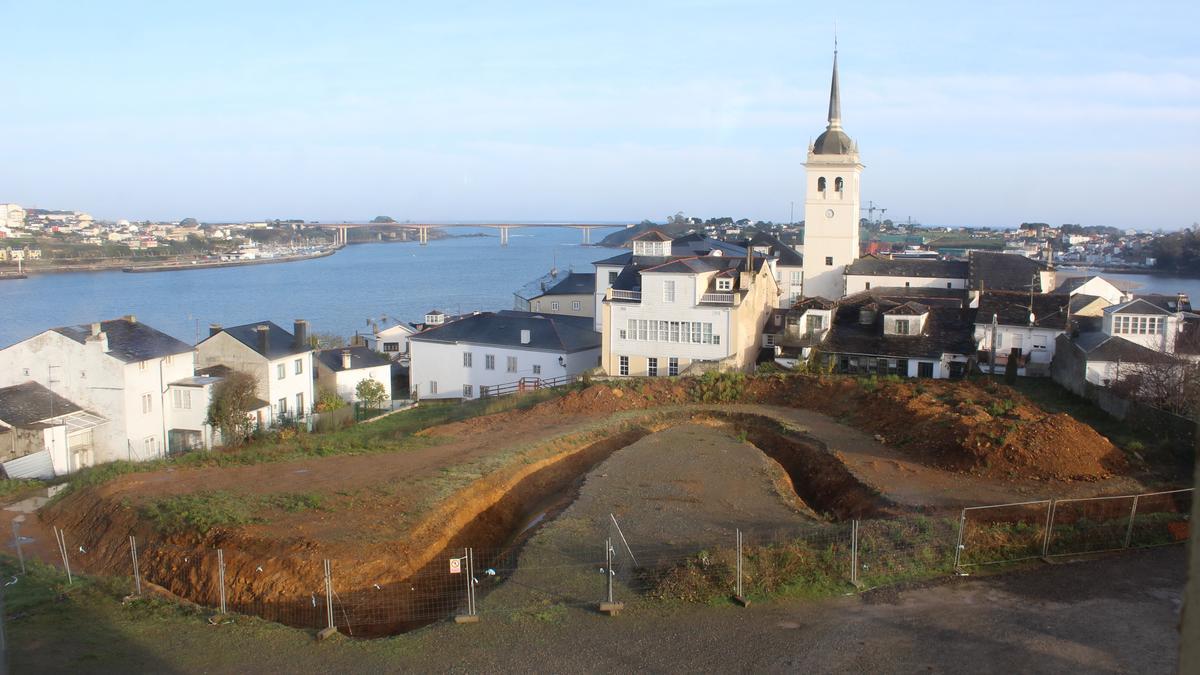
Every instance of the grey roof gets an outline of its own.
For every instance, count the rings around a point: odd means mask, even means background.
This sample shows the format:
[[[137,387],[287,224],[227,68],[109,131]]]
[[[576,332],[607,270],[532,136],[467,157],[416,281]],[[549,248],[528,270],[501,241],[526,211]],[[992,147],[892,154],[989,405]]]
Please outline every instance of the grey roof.
[[[1111,305],[1103,309],[1104,313],[1121,314],[1158,315],[1169,315],[1173,313],[1159,306],[1141,298],[1136,299],[1116,305]]]
[[[902,304],[884,311],[884,314],[899,316],[920,316],[929,313],[929,307],[923,304],[913,301],[908,301]]]
[[[658,229],[650,229],[632,238],[632,241],[670,241],[671,237]]]
[[[710,255],[715,251],[720,251],[721,255],[733,257],[746,257],[746,247],[720,240],[698,233],[691,233],[671,240],[671,256],[654,257],[650,256],[636,256],[629,250],[611,257],[592,263],[596,265],[624,266],[634,262],[644,263],[665,262],[674,258]]]
[[[900,358],[937,358],[946,353],[965,355],[974,354],[976,350],[972,312],[953,305],[931,305],[922,333],[918,335],[892,336],[883,334],[883,315],[892,308],[907,303],[913,303],[911,298],[890,298],[872,299],[869,295],[861,293],[840,300],[831,328],[821,346],[822,351],[833,353]],[[877,305],[879,310],[870,324],[862,324],[860,310],[866,305]]]
[[[291,355],[302,354],[313,350],[310,345],[296,345],[294,335],[270,321],[265,321],[224,328],[221,330],[256,352],[271,360]],[[268,347],[265,355],[260,349],[257,327],[265,324],[268,328]]]
[[[968,279],[969,271],[968,262],[960,261],[918,258],[886,258],[874,255],[868,255],[859,258],[845,268],[845,275],[886,276],[930,278]]]
[[[0,389],[0,422],[16,427],[25,426],[70,413],[82,410],[79,406],[53,392],[37,382],[28,382]]]
[[[964,289],[957,289],[906,287],[885,287],[881,286],[858,292],[845,297],[840,302],[874,301],[890,307],[910,300],[919,299],[922,304],[961,308],[965,306],[968,296],[968,291]]]
[[[1145,301],[1169,312],[1191,312],[1192,308],[1189,296],[1183,293],[1174,295],[1154,294],[1138,294],[1134,296],[1134,299]]]
[[[592,294],[595,289],[595,273],[584,273],[570,272],[566,277],[552,287],[545,291],[544,295],[562,295],[585,294]]]
[[[1170,356],[1148,348],[1120,337],[1097,332],[1081,333],[1074,341],[1075,345],[1085,353],[1088,361],[1094,361],[1140,363],[1171,363],[1175,360]]]
[[[590,317],[577,317],[505,310],[498,312],[482,312],[445,325],[433,327],[411,337],[410,340],[420,342],[465,343],[551,351],[574,352],[598,348],[601,344],[601,334],[594,330],[594,320]],[[521,344],[521,333],[524,329],[530,331],[530,343]]]
[[[776,236],[767,232],[759,231],[748,241],[748,246],[768,246],[771,255],[776,256],[779,265],[797,267],[803,265],[803,256],[792,247],[784,243]]]
[[[991,324],[994,315],[998,325],[1015,326],[1031,326],[1029,319],[1031,311],[1034,316],[1033,326],[1061,330],[1067,330],[1068,307],[1077,296],[1069,296],[1063,293],[1047,294],[1031,294],[1027,292],[988,292],[982,294],[976,318],[978,324]]]
[[[191,352],[193,347],[175,338],[136,320],[133,316],[100,322],[100,330],[106,334],[110,355],[125,362],[134,362]],[[92,332],[91,324],[61,327],[52,330],[84,345]]]
[[[1050,270],[1049,265],[1020,255],[979,251],[970,251],[969,256],[969,285],[970,289],[1023,291],[1027,291],[1032,287],[1036,292],[1041,292],[1040,272]]]
[[[315,355],[321,364],[335,372],[340,372],[344,370],[353,370],[388,365],[391,360],[365,346],[357,346],[345,348],[334,348],[317,351]],[[342,353],[349,350],[351,359],[350,368],[343,368]]]
[[[1070,296],[1070,310],[1072,313],[1080,311],[1098,300],[1108,302],[1099,296],[1077,293]]]

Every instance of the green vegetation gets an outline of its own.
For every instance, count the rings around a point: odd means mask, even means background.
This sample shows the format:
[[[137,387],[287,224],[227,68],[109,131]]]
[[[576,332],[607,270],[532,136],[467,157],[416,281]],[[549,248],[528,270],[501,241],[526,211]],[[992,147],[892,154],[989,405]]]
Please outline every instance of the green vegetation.
[[[42,488],[46,487],[46,483],[40,480],[34,479],[8,479],[4,480],[0,480],[0,500],[7,501],[12,500],[14,501],[31,494]]]
[[[264,509],[276,509],[288,512],[296,512],[321,508],[322,500],[318,494],[284,493],[254,497],[226,491],[206,491],[160,498],[140,507],[141,515],[152,523],[156,530],[164,534],[178,534],[188,532],[197,532],[203,534],[216,527],[234,526],[267,521],[263,513]]]
[[[746,382],[746,375],[740,372],[731,372],[723,373],[715,371],[709,371],[698,378],[692,392],[692,398],[702,403],[737,402],[742,396]]]
[[[371,408],[377,408],[381,407],[388,397],[384,385],[377,380],[370,378],[365,378],[357,383],[355,390],[356,397],[366,405]]]

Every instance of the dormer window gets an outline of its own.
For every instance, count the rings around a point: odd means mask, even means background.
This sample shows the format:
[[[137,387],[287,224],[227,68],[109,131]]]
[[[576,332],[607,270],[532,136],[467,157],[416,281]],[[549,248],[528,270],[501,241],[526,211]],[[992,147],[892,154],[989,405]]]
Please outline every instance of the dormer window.
[[[731,278],[720,278],[716,280],[716,289],[719,291],[731,291],[733,286],[733,282]]]
[[[634,241],[634,255],[641,256],[664,257],[669,255],[668,242],[664,241]]]
[[[899,335],[910,335],[910,320],[906,319],[897,319],[894,323],[894,334]]]

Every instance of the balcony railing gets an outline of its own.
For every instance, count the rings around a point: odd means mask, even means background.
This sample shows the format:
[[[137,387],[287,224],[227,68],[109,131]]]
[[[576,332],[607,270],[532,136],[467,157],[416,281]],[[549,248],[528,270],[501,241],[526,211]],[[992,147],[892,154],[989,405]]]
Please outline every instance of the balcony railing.
[[[723,304],[734,304],[735,295],[732,293],[705,293],[701,295],[700,303]]]
[[[611,289],[612,294],[611,299],[620,301],[641,302],[642,291],[637,291],[623,290]]]

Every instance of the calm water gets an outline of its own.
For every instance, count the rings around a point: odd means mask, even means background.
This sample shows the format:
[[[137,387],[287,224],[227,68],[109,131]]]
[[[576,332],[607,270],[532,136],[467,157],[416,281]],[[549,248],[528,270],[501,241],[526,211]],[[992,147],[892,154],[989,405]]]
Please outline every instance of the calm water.
[[[355,244],[329,257],[309,261],[216,269],[137,274],[113,272],[36,275],[28,279],[0,281],[0,345],[7,345],[52,327],[85,323],[129,314],[188,343],[206,334],[209,323],[235,325],[268,319],[290,330],[293,319],[307,318],[313,331],[347,335],[366,330],[368,318],[419,322],[426,311],[435,308],[449,312],[512,309],[514,291],[557,265],[559,270],[593,271],[589,263],[617,254],[617,250],[581,245],[582,232],[570,228],[541,227],[512,230],[508,247],[502,248],[494,230],[486,228],[452,228],[451,234],[485,233],[491,236],[436,240],[423,248],[415,243]],[[614,230],[593,230],[593,242]]]

